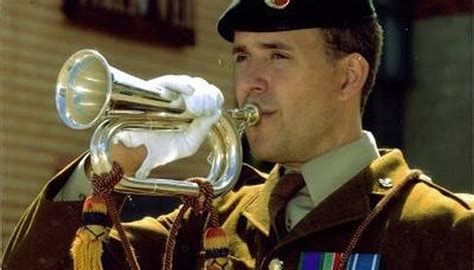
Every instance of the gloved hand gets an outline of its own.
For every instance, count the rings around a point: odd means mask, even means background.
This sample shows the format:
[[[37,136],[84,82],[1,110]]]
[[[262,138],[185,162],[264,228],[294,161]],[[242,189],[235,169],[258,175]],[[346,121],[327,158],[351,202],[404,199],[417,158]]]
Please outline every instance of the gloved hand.
[[[114,141],[116,142],[120,141],[128,147],[137,147],[141,145],[145,146],[147,150],[147,156],[136,173],[136,177],[143,179],[147,177],[153,168],[163,165],[178,159],[193,155],[198,149],[207,136],[212,126],[219,120],[221,113],[221,107],[224,101],[223,95],[217,87],[200,78],[183,75],[167,75],[148,81],[158,87],[164,87],[179,93],[181,101],[185,103],[187,110],[197,117],[192,122],[185,130],[174,132],[134,131],[124,131],[120,132],[115,136]]]

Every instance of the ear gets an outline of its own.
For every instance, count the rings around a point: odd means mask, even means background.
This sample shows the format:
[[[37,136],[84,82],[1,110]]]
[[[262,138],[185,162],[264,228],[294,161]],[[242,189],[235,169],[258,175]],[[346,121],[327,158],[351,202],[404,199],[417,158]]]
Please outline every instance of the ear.
[[[345,59],[341,62],[342,73],[341,94],[340,96],[341,100],[347,100],[354,97],[356,95],[361,95],[363,87],[367,79],[369,69],[369,65],[367,61],[363,56],[358,53],[353,53],[343,58]]]

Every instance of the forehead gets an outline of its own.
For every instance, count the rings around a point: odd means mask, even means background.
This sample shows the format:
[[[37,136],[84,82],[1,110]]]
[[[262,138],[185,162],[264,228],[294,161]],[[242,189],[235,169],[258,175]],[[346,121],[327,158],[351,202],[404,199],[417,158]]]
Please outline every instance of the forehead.
[[[261,46],[267,44],[274,44],[277,48],[281,47],[284,49],[292,49],[296,50],[300,49],[309,48],[314,49],[318,47],[322,47],[323,45],[321,34],[319,29],[315,28],[311,28],[309,29],[303,29],[286,31],[268,32],[253,32],[235,31],[234,40],[234,48],[239,47],[249,48],[256,47],[261,47],[268,48],[273,46]]]

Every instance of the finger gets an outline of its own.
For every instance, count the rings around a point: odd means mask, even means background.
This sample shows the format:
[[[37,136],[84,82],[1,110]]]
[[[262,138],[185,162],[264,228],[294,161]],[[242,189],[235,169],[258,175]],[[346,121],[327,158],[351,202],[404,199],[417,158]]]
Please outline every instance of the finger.
[[[151,80],[147,82],[149,82],[158,86],[161,86],[177,92],[186,95],[191,95],[194,91],[194,89],[190,83],[191,79],[192,78],[186,75],[165,75]]]
[[[199,117],[193,120],[189,127],[186,131],[186,136],[193,138],[206,138],[206,136],[209,132],[211,128],[219,119],[221,114],[221,110],[216,110],[211,116],[207,117]]]
[[[137,171],[135,175],[136,178],[141,179],[146,179],[149,175],[151,171],[151,168],[149,166],[142,164],[138,170]]]
[[[203,99],[200,94],[198,90],[197,92],[190,96],[183,96],[186,106],[186,108],[188,111],[196,116],[201,116],[204,108],[203,107]]]
[[[114,136],[113,141],[115,143],[121,142],[122,143],[127,147],[137,147],[143,144],[142,140],[140,139],[141,135],[140,134],[128,131],[122,131],[120,132]]]
[[[147,151],[147,155],[145,159],[143,161],[138,170],[136,171],[135,176],[140,179],[146,179],[149,175],[152,169],[156,166],[153,164],[157,162],[155,161],[153,148],[150,144],[151,143],[146,143],[145,146]]]
[[[220,90],[220,89],[215,86],[214,86],[216,90],[218,93],[216,97],[216,104],[217,102],[216,106],[217,108],[221,108],[223,106],[224,102],[224,98],[223,94]]]

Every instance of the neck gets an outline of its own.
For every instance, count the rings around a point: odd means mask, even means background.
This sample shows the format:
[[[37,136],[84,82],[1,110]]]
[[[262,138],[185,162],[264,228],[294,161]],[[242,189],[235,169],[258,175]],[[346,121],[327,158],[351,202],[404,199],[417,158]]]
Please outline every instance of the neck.
[[[285,166],[297,168],[301,167],[303,164],[324,154],[330,152],[347,144],[354,142],[362,137],[362,126],[360,122],[356,122],[354,125],[345,129],[338,129],[337,132],[331,132],[332,136],[323,136],[327,139],[319,142],[312,152],[307,156],[300,159],[282,161],[281,164]]]

